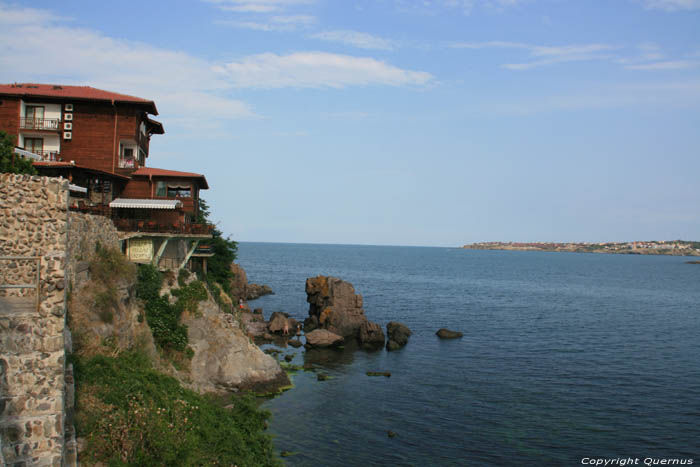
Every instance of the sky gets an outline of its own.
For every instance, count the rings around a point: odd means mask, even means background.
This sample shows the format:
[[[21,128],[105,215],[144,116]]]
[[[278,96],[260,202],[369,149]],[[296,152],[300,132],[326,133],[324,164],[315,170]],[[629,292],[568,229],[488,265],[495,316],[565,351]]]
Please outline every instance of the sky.
[[[10,3],[0,0],[0,83],[27,82],[90,86],[155,100],[166,134],[153,136],[147,166],[204,173],[211,188],[202,193],[219,228],[237,241],[452,246],[481,241],[621,241],[664,239],[700,240],[700,0],[303,0],[39,1]]]

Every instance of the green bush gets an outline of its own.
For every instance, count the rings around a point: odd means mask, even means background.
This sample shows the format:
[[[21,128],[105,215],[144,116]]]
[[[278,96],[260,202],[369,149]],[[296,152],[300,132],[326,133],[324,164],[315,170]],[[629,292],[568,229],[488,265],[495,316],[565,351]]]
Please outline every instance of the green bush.
[[[90,262],[89,268],[92,278],[106,285],[112,286],[116,280],[132,280],[136,270],[134,264],[128,261],[124,255],[118,250],[103,248],[98,243],[95,256]]]
[[[4,173],[27,174],[36,175],[37,173],[31,160],[25,159],[13,154],[15,143],[14,137],[10,136],[5,131],[0,131],[0,173]]]
[[[78,398],[76,424],[78,435],[88,440],[83,462],[108,465],[159,466],[226,465],[251,466],[276,466],[282,464],[275,457],[271,438],[262,431],[269,413],[259,410],[252,399],[235,398],[231,410],[221,408],[213,400],[182,388],[174,378],[156,372],[151,367],[147,357],[139,352],[123,353],[115,358],[97,356],[87,360],[75,360],[74,364]]]
[[[176,306],[182,311],[188,311],[194,313],[198,312],[198,302],[205,300],[208,298],[207,291],[204,285],[201,281],[197,280],[179,289],[173,289],[172,292],[173,296],[177,297]]]
[[[189,277],[190,276],[190,272],[188,270],[184,269],[180,269],[178,273],[178,283],[180,287],[184,287],[186,285],[186,281]]]

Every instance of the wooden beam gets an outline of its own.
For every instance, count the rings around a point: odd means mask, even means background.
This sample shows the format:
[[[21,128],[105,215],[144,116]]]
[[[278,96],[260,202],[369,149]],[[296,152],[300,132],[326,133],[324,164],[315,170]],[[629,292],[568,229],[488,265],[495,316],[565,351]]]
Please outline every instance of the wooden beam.
[[[186,256],[184,260],[180,265],[179,269],[183,269],[187,263],[198,246],[201,240],[199,239],[195,240]]]
[[[163,253],[171,237],[165,237],[152,261],[152,265],[158,267],[158,264]]]

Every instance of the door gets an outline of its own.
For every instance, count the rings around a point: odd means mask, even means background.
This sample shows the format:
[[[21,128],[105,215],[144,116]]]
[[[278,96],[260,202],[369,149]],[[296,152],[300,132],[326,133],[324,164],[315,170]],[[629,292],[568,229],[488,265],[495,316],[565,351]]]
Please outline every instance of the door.
[[[44,113],[44,106],[26,106],[25,116],[26,118],[26,124],[25,128],[32,129],[43,129]]]

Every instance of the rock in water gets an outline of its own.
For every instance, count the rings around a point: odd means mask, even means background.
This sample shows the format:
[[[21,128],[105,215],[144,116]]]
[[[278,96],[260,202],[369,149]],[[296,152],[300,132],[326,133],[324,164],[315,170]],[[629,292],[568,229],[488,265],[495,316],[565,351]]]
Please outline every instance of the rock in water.
[[[359,337],[360,327],[367,320],[364,315],[362,295],[355,294],[354,287],[349,283],[337,278],[324,276],[318,276],[313,278],[307,278],[306,285],[307,301],[310,305],[309,312],[310,319],[305,320],[305,331],[307,325],[312,325],[316,322],[317,327],[328,330],[343,337]]]
[[[444,328],[442,328],[436,332],[436,334],[439,338],[444,339],[451,339],[460,338],[464,335],[463,334],[462,332],[454,331]]]
[[[250,283],[249,284],[245,270],[239,265],[233,262],[230,267],[234,277],[230,280],[231,295],[238,299],[253,300],[268,294],[273,294],[273,292],[269,286]]]
[[[383,347],[385,342],[385,335],[380,325],[369,321],[366,321],[361,324],[359,332],[359,341],[363,348],[368,348],[370,349]]]
[[[401,323],[392,321],[387,324],[387,333],[388,337],[387,346],[387,351],[396,350],[406,345],[409,337],[412,333],[408,327]]]
[[[279,312],[274,312],[271,316],[268,324],[268,328],[270,333],[282,333],[286,325],[289,331],[291,328],[290,324],[288,321],[288,317],[286,314]]]
[[[319,348],[328,347],[334,346],[342,344],[344,340],[343,337],[324,329],[317,329],[306,334],[307,345],[311,347],[315,347]]]

